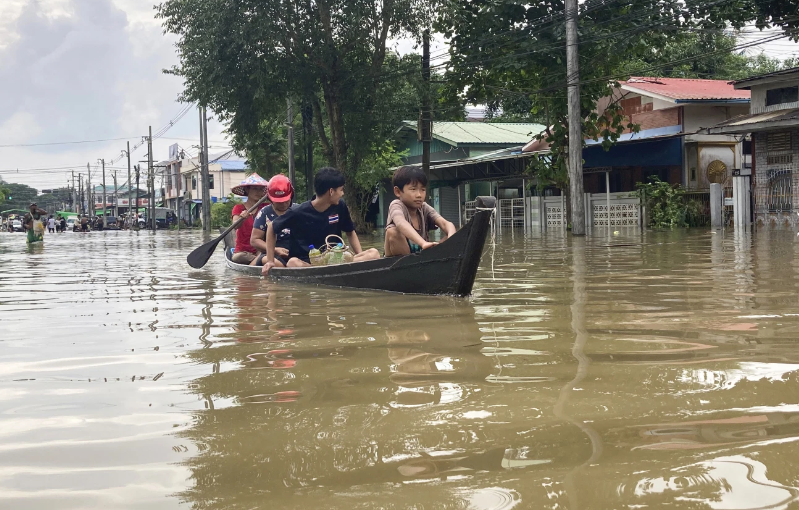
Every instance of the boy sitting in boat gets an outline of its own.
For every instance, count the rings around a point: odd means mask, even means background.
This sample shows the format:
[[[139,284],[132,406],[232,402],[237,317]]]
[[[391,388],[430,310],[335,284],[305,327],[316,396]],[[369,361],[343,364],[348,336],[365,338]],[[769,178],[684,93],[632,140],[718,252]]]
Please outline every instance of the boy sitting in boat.
[[[262,274],[267,275],[270,269],[275,266],[275,252],[277,237],[276,233],[288,229],[290,233],[288,268],[310,266],[309,256],[310,246],[317,248],[324,246],[328,235],[341,236],[342,231],[346,233],[349,245],[354,254],[353,262],[357,262],[381,258],[379,252],[375,249],[362,250],[361,246],[347,207],[343,200],[345,180],[343,174],[335,168],[326,167],[319,170],[314,181],[315,197],[311,200],[277,218],[269,224],[266,237],[266,254]]]
[[[260,253],[254,265],[263,266],[263,260],[265,259],[267,250],[265,238],[269,224],[279,217],[283,215],[290,209],[300,207],[292,202],[294,191],[291,181],[284,175],[278,174],[270,179],[267,193],[271,204],[261,209],[255,218],[250,241],[251,246],[257,249]],[[277,233],[274,261],[278,267],[284,267],[288,261],[290,232],[287,228]]]
[[[386,257],[406,255],[418,252],[438,244],[429,240],[429,231],[439,227],[446,234],[447,238],[455,234],[456,230],[455,226],[443,217],[431,206],[425,202],[428,179],[425,173],[420,167],[406,166],[397,169],[392,179],[394,193],[397,198],[389,205],[384,248]]]

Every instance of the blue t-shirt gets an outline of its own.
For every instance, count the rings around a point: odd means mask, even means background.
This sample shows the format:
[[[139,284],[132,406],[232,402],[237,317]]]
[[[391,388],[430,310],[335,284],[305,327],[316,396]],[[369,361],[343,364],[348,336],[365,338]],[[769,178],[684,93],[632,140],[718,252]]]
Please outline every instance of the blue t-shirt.
[[[290,232],[289,243],[289,257],[296,257],[308,262],[309,245],[312,245],[317,248],[324,246],[326,237],[332,234],[341,237],[342,232],[351,232],[355,229],[346,205],[342,199],[338,204],[332,206],[323,212],[317,211],[310,201],[304,203],[288,211],[283,215],[274,220],[274,229],[279,232],[287,228]]]
[[[268,231],[268,225],[276,219],[280,217],[274,210],[271,204],[262,208],[255,218],[253,225],[253,229],[258,229],[264,232]],[[284,228],[283,230],[275,232],[277,236],[276,247],[289,249],[289,239],[291,234],[290,229]],[[285,214],[300,206],[297,204],[292,204],[289,209]]]

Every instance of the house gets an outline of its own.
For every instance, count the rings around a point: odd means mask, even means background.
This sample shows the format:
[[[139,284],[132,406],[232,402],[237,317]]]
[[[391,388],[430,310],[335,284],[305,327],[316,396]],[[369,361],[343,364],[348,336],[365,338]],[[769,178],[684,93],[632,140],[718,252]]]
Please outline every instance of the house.
[[[499,175],[513,174],[519,182],[517,186],[509,187],[505,194],[518,196],[522,193],[520,176],[525,166],[519,162],[522,146],[546,128],[542,125],[533,123],[489,123],[473,122],[434,122],[432,133],[430,182],[428,186],[428,200],[440,214],[457,225],[462,224],[462,205],[478,195],[497,194],[491,182]],[[395,134],[398,151],[409,151],[403,162],[409,165],[421,165],[423,143],[418,138],[416,122],[405,121]],[[379,213],[376,218],[376,226],[384,226],[389,203],[395,198],[389,186],[385,186],[385,191],[379,195]],[[505,170],[505,164],[511,165]]]
[[[200,218],[200,205],[203,201],[202,186],[200,172],[200,166],[198,157],[183,158],[166,162],[163,189],[165,201],[165,206],[175,210],[180,210],[180,217],[191,222]],[[209,190],[211,202],[226,201],[231,189],[241,183],[246,177],[248,170],[246,159],[238,155],[231,150],[222,153],[209,155]]]
[[[724,133],[707,133],[703,129],[749,112],[750,95],[748,91],[736,88],[723,80],[643,77],[633,77],[619,85],[612,95],[598,101],[597,110],[603,112],[612,101],[617,103],[631,122],[640,126],[639,133],[625,132],[617,143],[607,152],[596,142],[589,140],[583,152],[585,176],[585,191],[589,193],[605,193],[605,172],[609,170],[610,192],[634,191],[636,182],[645,182],[649,176],[657,176],[663,181],[682,185],[689,190],[707,191],[711,182],[728,183],[733,168],[742,168],[744,159],[743,146],[735,135]]]
[[[149,205],[149,199],[147,190],[125,185],[117,187],[110,185],[106,185],[106,199],[105,206],[107,213],[116,215],[128,213],[130,203],[135,203],[138,198],[139,207],[143,207]],[[93,187],[94,207],[95,212],[102,211],[103,207],[103,185],[98,185]]]
[[[799,210],[799,194],[793,193],[799,176],[799,82],[799,67],[797,67],[743,79],[732,83],[736,90],[751,92],[751,107],[748,113],[722,122],[706,130],[712,135],[743,136],[751,134],[752,160],[751,177],[754,194],[754,220],[758,224],[796,225],[799,221],[799,215],[793,213]]]

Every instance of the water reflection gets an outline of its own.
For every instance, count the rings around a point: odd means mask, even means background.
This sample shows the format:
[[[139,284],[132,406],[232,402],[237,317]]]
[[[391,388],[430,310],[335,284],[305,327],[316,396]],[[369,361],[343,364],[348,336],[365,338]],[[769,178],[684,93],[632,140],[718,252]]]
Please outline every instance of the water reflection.
[[[185,247],[197,245],[191,234],[57,236],[33,254],[0,235],[0,347],[0,507],[19,508],[359,508],[511,508],[606,509],[654,507],[725,509],[796,507],[796,457],[799,452],[799,356],[797,352],[799,245],[795,232],[719,233],[674,230],[572,239],[557,232],[500,238],[494,250],[489,247],[471,300],[457,300],[272,284],[232,273],[213,263],[203,272],[184,269]],[[71,250],[86,254],[66,270],[53,255]]]

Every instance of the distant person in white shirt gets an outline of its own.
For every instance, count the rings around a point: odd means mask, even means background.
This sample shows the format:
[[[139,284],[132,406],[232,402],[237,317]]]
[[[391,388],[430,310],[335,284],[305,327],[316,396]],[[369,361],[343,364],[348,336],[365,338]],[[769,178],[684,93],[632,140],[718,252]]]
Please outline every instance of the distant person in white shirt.
[[[52,215],[50,215],[48,221],[47,226],[48,224],[48,232],[51,233],[55,233],[55,220]]]

